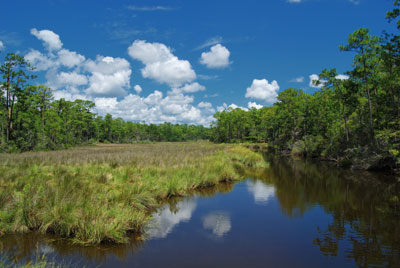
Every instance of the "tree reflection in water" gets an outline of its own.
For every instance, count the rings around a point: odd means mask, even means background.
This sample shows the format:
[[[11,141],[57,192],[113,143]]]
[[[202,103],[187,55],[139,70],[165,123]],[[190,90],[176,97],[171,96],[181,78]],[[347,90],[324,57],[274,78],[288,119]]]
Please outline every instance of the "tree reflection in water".
[[[316,205],[321,206],[328,213],[332,215],[333,219],[326,230],[317,229],[317,234],[313,243],[319,247],[322,254],[326,256],[337,256],[341,245],[341,241],[351,242],[351,249],[346,251],[346,257],[354,259],[359,267],[369,267],[373,266],[388,267],[400,267],[400,212],[399,207],[400,183],[392,177],[381,174],[357,171],[333,167],[325,163],[279,157],[266,155],[266,159],[271,163],[270,167],[261,178],[266,184],[274,185],[276,190],[276,196],[279,201],[282,212],[289,217],[299,217]]]
[[[0,248],[1,256],[14,263],[24,263],[31,260],[35,260],[39,256],[44,255],[52,261],[52,257],[57,258],[57,263],[64,263],[64,260],[68,260],[66,264],[73,267],[80,267],[89,266],[85,263],[70,263],[71,256],[79,256],[95,265],[99,265],[106,262],[107,259],[116,257],[121,260],[125,258],[128,255],[134,255],[143,247],[143,241],[135,235],[132,236],[128,244],[110,244],[104,243],[97,246],[83,246],[75,245],[70,242],[63,240],[58,237],[47,234],[46,236],[35,232],[32,233],[7,235],[0,240]]]

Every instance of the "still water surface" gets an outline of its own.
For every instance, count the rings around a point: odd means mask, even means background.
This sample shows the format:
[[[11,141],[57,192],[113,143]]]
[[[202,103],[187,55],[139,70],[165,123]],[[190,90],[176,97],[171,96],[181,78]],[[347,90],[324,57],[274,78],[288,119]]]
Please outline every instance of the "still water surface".
[[[36,234],[8,236],[0,240],[1,254],[8,254],[11,259],[20,260],[36,254],[46,254],[49,259],[75,266],[98,267],[316,267],[400,267],[400,183],[393,178],[365,172],[346,170],[319,163],[266,156],[271,165],[260,178],[247,180],[233,185],[224,185],[199,192],[188,198],[172,200],[155,213],[152,225],[147,232],[147,241],[132,240],[128,245],[106,245],[95,247],[77,247],[51,237]]]

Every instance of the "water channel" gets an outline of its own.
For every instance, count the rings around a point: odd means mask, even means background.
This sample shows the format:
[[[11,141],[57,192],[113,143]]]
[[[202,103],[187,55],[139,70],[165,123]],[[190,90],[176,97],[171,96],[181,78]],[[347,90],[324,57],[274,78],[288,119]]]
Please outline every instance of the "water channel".
[[[11,260],[23,260],[39,254],[45,254],[49,260],[76,267],[276,267],[400,267],[400,182],[393,177],[380,174],[337,168],[325,163],[266,156],[270,165],[259,178],[251,178],[235,184],[225,184],[199,192],[190,197],[173,199],[154,214],[154,219],[147,233],[146,241],[139,241],[133,237],[128,245],[103,245],[95,247],[79,247],[53,237],[36,234],[10,235],[0,239],[0,248],[3,255],[7,255]]]

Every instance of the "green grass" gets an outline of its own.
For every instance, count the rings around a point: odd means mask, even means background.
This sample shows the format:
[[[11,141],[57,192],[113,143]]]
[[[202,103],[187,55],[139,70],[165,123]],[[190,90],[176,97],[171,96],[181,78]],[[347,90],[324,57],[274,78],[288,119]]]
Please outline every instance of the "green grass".
[[[100,145],[53,152],[31,152],[19,154],[0,154],[0,234],[38,230],[45,233],[53,233],[69,239],[78,244],[96,244],[104,242],[124,243],[128,241],[128,232],[142,233],[150,219],[151,212],[160,206],[165,199],[175,196],[184,196],[196,189],[212,186],[224,182],[243,179],[245,170],[256,170],[266,166],[262,156],[238,145],[216,145],[209,143],[160,143],[154,144],[120,145]]]

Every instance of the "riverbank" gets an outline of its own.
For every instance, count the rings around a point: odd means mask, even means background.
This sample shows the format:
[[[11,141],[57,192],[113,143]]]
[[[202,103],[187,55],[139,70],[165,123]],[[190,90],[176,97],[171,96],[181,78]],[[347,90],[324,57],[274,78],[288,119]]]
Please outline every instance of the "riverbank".
[[[168,143],[125,145],[99,145],[52,152],[31,152],[19,154],[0,154],[0,234],[38,230],[44,233],[54,233],[79,244],[97,244],[102,242],[125,243],[128,239],[127,234],[131,232],[141,233],[150,219],[150,213],[160,206],[164,200],[174,196],[183,196],[196,189],[212,186],[223,182],[243,179],[245,167],[261,168],[267,165],[261,155],[239,145],[217,145],[209,143]]]

